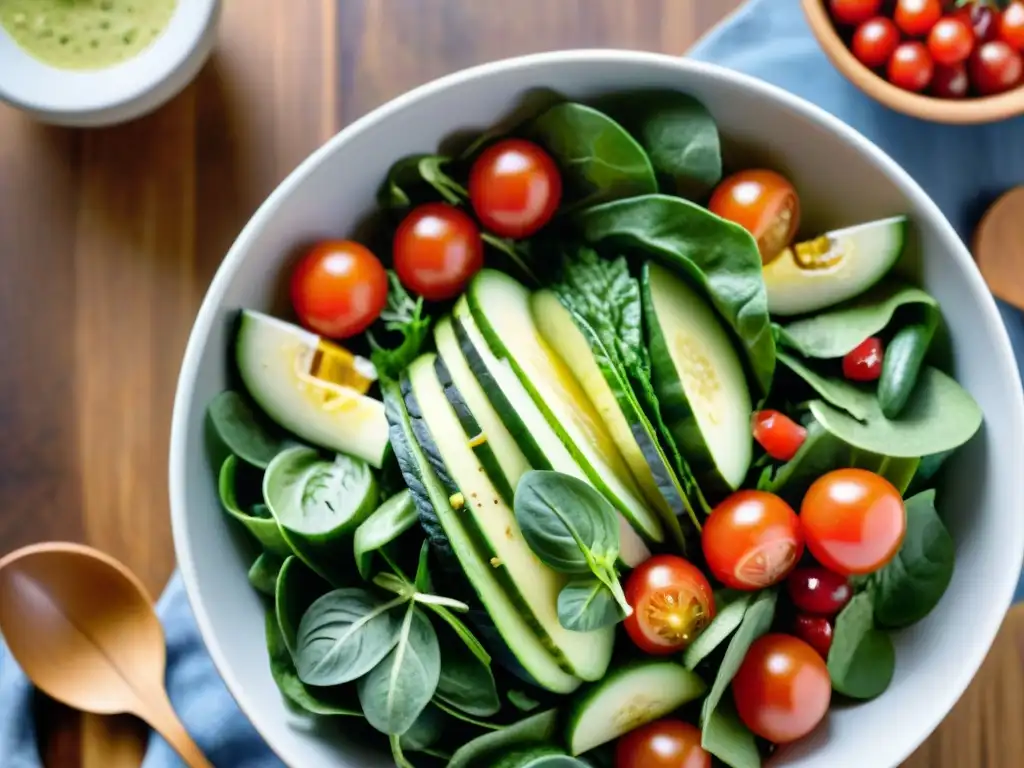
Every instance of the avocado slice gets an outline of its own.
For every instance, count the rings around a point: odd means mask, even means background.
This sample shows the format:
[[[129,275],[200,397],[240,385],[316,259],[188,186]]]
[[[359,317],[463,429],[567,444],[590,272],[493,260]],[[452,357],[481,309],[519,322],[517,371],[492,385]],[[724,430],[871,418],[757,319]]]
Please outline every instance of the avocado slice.
[[[897,262],[903,251],[906,238],[907,220],[906,216],[896,216],[830,232],[812,240],[799,243],[783,250],[779,256],[764,266],[763,275],[767,291],[769,312],[773,315],[788,316],[817,311],[859,295],[879,281]]]

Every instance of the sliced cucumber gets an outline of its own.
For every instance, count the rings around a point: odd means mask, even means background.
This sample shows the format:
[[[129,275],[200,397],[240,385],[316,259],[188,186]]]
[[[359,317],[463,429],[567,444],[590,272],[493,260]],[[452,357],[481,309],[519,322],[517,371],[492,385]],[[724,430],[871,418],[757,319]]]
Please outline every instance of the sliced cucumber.
[[[553,692],[563,694],[572,692],[579,686],[580,680],[561,669],[551,653],[543,645],[497,578],[496,569],[481,555],[463,523],[464,510],[456,511],[452,506],[449,493],[436,474],[414,437],[411,419],[403,404],[398,383],[385,381],[382,385],[388,405],[388,416],[394,436],[392,442],[408,484],[419,503],[429,503],[430,511],[437,518],[446,539],[466,578],[515,662],[536,684]]]
[[[693,469],[702,488],[712,496],[721,496],[739,487],[746,475],[752,456],[752,435],[750,429],[752,402],[742,363],[730,338],[710,305],[681,279],[658,264],[648,262],[644,265],[641,283],[652,370],[652,378],[666,425]]]
[[[428,354],[415,360],[407,373],[410,387],[431,442],[425,446],[422,435],[414,430],[425,453],[437,453],[455,487],[448,489],[462,494],[465,506],[460,510],[463,527],[473,538],[481,556],[489,562],[497,579],[526,622],[565,672],[585,680],[600,680],[610,663],[614,639],[613,626],[584,634],[562,628],[557,615],[558,594],[567,582],[567,577],[545,566],[528,546],[520,531],[512,508],[502,500],[464,436],[456,414],[446,399],[434,367],[434,354]],[[414,420],[416,415],[407,400],[407,409]]]
[[[648,540],[659,543],[665,540],[665,531],[660,518],[648,509],[627,465],[599,414],[566,365],[550,348],[539,333],[530,310],[530,293],[522,284],[504,273],[486,269],[476,275],[467,291],[468,302],[474,319],[495,357],[507,360],[540,411],[594,486],[601,491],[635,529]]]
[[[489,402],[532,468],[558,471],[589,482],[589,478],[560,439],[511,368],[507,360],[498,360],[491,352],[469,310],[468,302],[463,297],[454,309],[453,328],[463,356]],[[631,569],[650,558],[651,552],[642,538],[620,513],[620,562]]]
[[[700,676],[677,663],[665,660],[644,660],[613,669],[604,679],[577,692],[567,714],[566,739],[571,755],[579,755],[652,721],[659,719],[685,704],[698,698],[706,691],[707,685]]]

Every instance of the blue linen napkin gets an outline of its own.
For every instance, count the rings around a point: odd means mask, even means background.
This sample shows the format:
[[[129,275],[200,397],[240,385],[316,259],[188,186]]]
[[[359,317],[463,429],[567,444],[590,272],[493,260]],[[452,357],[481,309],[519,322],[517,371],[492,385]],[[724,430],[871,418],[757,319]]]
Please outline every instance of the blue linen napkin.
[[[1005,189],[1024,182],[1024,118],[978,128],[932,125],[892,112],[862,95],[831,66],[806,27],[798,0],[753,0],[699,43],[691,53],[694,58],[713,61],[768,81],[821,105],[872,139],[909,171],[939,205],[965,241],[987,205]],[[168,685],[172,703],[196,741],[218,768],[277,768],[283,764],[273,755],[236,706],[216,672],[201,642],[179,576],[173,577],[159,605],[168,641]],[[0,763],[6,768],[40,768],[31,713],[32,688],[0,643]],[[170,768],[183,765],[161,737],[152,736],[143,768]],[[999,307],[1019,357],[1024,350],[1024,316],[1010,307]],[[1018,598],[1024,597],[1024,584],[1018,588]]]

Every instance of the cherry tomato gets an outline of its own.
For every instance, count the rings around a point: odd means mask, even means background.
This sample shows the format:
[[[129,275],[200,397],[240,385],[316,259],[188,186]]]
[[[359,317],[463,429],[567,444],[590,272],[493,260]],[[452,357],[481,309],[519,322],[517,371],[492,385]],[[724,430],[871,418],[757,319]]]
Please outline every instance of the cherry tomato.
[[[883,350],[881,340],[876,337],[869,337],[843,358],[842,363],[843,374],[848,380],[865,382],[877,380],[881,375],[883,359]]]
[[[882,4],[882,0],[830,0],[830,8],[833,17],[839,24],[858,25],[878,14]]]
[[[795,455],[806,438],[807,433],[806,429],[781,412],[774,410],[761,410],[754,415],[753,426],[753,436],[771,458],[782,461],[788,461]]]
[[[900,42],[900,34],[894,23],[886,17],[876,17],[865,22],[858,27],[854,34],[852,41],[852,50],[855,56],[866,66],[873,69],[884,66],[889,60]]]
[[[904,42],[897,47],[889,61],[887,73],[889,81],[895,85],[908,91],[917,92],[924,90],[931,80],[934,72],[934,64],[925,45],[919,42]]]
[[[842,575],[853,575],[871,573],[886,565],[896,554],[902,544],[906,529],[906,512],[900,493],[888,480],[870,471],[849,468],[832,471],[822,476],[811,485],[802,501],[800,517],[809,551],[823,566]]]
[[[787,590],[793,604],[803,613],[829,617],[835,616],[849,602],[853,594],[847,577],[818,566],[796,568],[787,579]]]
[[[732,682],[733,695],[739,717],[753,733],[777,744],[794,741],[810,733],[820,722],[827,712],[831,696],[831,681],[824,661],[815,649],[802,640],[786,634],[767,634],[755,641],[749,650]]]
[[[823,659],[827,659],[833,638],[833,627],[829,620],[821,616],[797,615],[794,620],[793,634],[811,646]]]
[[[751,169],[736,173],[723,180],[714,191],[708,206],[709,210],[721,217],[741,225],[756,238],[763,263],[768,263],[790,244],[799,226],[800,218],[800,208],[799,199],[793,185],[784,177],[774,171],[763,169]]]
[[[943,9],[941,0],[897,0],[894,15],[895,24],[907,35],[913,37],[924,37],[942,17]]]
[[[474,163],[470,173],[469,186],[470,200],[475,213],[484,226],[499,236],[513,238],[522,238],[534,234],[552,218],[559,206],[562,190],[561,176],[553,159],[538,145],[522,139],[506,139],[487,148]]]
[[[291,275],[290,290],[292,304],[302,324],[316,333],[335,339],[347,338],[363,331],[375,321],[386,304],[388,288],[387,274],[380,261],[365,247],[352,241],[331,240],[318,243],[308,250],[295,266]]]
[[[615,768],[711,768],[712,756],[701,747],[701,731],[694,725],[676,719],[663,719],[641,727],[625,735],[617,742]]]
[[[982,95],[992,95],[1006,91],[1020,84],[1024,70],[1024,63],[1020,54],[1004,41],[996,40],[984,44],[975,51],[969,62],[969,71],[973,85]]]
[[[974,2],[955,11],[954,15],[963,20],[972,28],[976,40],[979,44],[996,39],[998,32],[998,17],[996,11],[985,2]]]
[[[455,207],[441,203],[428,203],[413,209],[400,224],[394,237],[393,254],[394,268],[401,282],[408,288],[428,300],[443,300],[459,295],[471,277],[483,267],[483,244],[477,226],[470,216]]]
[[[930,89],[932,94],[941,98],[954,99],[966,98],[970,88],[970,82],[965,65],[961,63],[950,67],[936,66]]]
[[[634,611],[624,622],[627,633],[640,649],[652,655],[665,655],[677,652],[688,646],[706,627],[715,616],[715,608],[712,588],[701,571],[685,559],[674,555],[657,555],[647,560],[630,573],[625,584],[625,598]]]
[[[1004,10],[999,20],[998,33],[999,38],[1018,51],[1024,50],[1024,0],[1014,0]]]
[[[954,17],[948,17],[940,20],[931,30],[928,37],[928,49],[934,61],[938,64],[949,66],[966,61],[974,47],[974,35],[972,29],[961,19]]]
[[[729,587],[744,590],[762,589],[777,583],[786,577],[794,568],[804,551],[804,538],[799,519],[790,506],[778,496],[764,491],[746,490],[733,493],[716,507],[706,521],[702,533],[702,547],[706,562],[716,579]]]

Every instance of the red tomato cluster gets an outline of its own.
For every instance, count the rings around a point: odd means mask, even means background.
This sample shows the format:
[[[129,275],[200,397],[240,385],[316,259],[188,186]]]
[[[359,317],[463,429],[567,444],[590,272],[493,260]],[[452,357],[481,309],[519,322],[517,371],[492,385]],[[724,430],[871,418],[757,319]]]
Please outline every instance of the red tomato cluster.
[[[868,67],[881,71],[894,85],[913,92],[927,92],[937,97],[954,99],[998,94],[1024,84],[1024,0],[974,0],[965,4],[946,0],[897,0],[893,3],[880,0],[828,0],[834,21],[849,34],[849,44],[854,55]]]
[[[475,160],[469,175],[469,203],[477,220],[458,207],[445,203],[425,203],[408,212],[395,232],[392,251],[394,269],[405,288],[429,301],[440,301],[456,297],[483,266],[483,242],[479,222],[498,237],[519,239],[533,235],[552,219],[561,201],[562,179],[552,158],[539,145],[520,139],[507,139],[490,146]],[[291,280],[291,302],[302,324],[322,335],[340,340],[365,331],[379,316],[387,301],[387,276],[381,261],[362,244],[340,240],[318,242],[305,252],[294,269]]]

